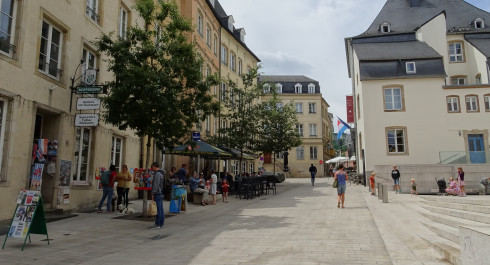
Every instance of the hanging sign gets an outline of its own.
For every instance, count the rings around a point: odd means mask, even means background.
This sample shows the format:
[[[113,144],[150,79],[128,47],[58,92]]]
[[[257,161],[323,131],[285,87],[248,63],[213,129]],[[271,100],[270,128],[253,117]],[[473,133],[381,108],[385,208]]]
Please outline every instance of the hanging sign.
[[[97,126],[99,121],[99,115],[97,114],[76,114],[75,121],[75,126],[82,127],[88,127]]]
[[[95,83],[97,75],[97,71],[94,69],[87,69],[89,70],[85,70],[84,79],[83,77],[83,82],[88,85],[93,85]]]
[[[196,142],[200,140],[200,132],[193,132],[192,135],[192,141]]]
[[[92,85],[90,86],[77,86],[76,89],[76,93],[79,94],[99,94],[103,93],[103,86],[99,85]]]
[[[77,101],[77,110],[99,110],[100,108],[100,99],[96,98],[78,98]]]

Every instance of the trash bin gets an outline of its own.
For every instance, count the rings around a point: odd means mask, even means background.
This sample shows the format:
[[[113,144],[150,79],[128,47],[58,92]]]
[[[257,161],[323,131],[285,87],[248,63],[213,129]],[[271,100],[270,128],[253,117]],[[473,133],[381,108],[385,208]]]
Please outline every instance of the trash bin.
[[[171,197],[169,209],[169,212],[176,213],[180,213],[181,209],[182,199],[185,198],[186,194],[186,190],[185,186],[179,185],[173,185],[172,188],[171,193]]]

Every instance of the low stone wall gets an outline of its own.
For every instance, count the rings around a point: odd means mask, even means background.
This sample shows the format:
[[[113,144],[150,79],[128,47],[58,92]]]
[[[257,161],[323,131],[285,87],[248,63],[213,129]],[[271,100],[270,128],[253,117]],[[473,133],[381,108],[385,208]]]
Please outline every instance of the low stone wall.
[[[400,182],[402,193],[410,193],[410,181],[413,177],[417,185],[418,194],[437,194],[439,188],[435,180],[443,178],[448,182],[450,177],[457,178],[457,168],[462,167],[465,174],[465,181],[467,194],[478,194],[480,189],[480,182],[483,177],[490,177],[490,165],[445,165],[435,164],[433,165],[398,165],[398,168],[401,174]],[[393,165],[378,165],[374,167],[376,174],[376,181],[382,183],[388,183],[388,187],[393,187],[393,180],[391,177],[391,172],[393,168]],[[367,172],[367,178],[369,178],[371,172]]]
[[[462,264],[467,265],[488,264],[490,260],[490,252],[488,247],[490,246],[490,228],[476,227],[460,227],[460,234],[461,256]]]

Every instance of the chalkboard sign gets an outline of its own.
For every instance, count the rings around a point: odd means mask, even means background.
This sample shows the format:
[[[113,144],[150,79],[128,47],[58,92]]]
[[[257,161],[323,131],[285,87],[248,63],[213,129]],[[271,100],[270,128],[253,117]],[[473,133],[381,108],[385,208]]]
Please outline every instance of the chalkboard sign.
[[[49,239],[47,231],[46,221],[43,206],[43,202],[40,191],[25,190],[21,190],[17,199],[17,205],[12,218],[9,230],[5,238],[2,248],[4,248],[8,238],[16,238],[25,239],[22,248],[23,251],[27,239],[28,237],[31,243],[30,234],[39,234],[46,235],[48,244],[49,246]]]

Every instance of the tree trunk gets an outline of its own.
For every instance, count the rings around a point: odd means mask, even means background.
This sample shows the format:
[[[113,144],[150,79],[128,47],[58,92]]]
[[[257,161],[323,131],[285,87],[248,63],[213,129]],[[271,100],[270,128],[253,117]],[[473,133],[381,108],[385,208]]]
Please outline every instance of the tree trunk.
[[[148,137],[147,142],[146,158],[145,167],[145,173],[148,174],[150,157],[151,143],[151,137],[147,136]],[[143,191],[143,204],[142,215],[143,217],[147,217],[148,215],[147,210],[148,192],[151,192],[149,191]]]
[[[275,176],[276,170],[275,172],[276,163],[276,159],[275,152],[272,152],[273,158],[274,156],[273,169],[273,173]]]

